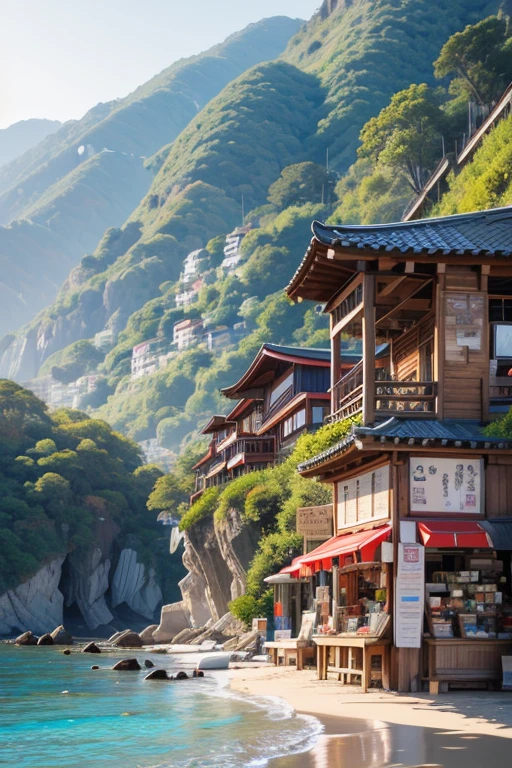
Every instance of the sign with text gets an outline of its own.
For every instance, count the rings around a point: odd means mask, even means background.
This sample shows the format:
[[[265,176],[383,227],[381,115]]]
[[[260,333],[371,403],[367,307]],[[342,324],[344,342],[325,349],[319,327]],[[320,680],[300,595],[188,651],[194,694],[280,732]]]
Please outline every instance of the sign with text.
[[[479,514],[482,510],[483,468],[482,459],[468,460],[445,458],[419,458],[410,458],[410,507],[413,512],[459,512]]]
[[[296,516],[296,528],[298,534],[308,537],[320,537],[325,536],[330,538],[333,534],[333,508],[331,504],[312,507],[298,508]]]
[[[390,476],[389,465],[385,465],[374,470],[337,483],[337,530],[373,520],[385,519],[389,518],[389,500]]]
[[[399,543],[395,601],[395,647],[410,648],[420,648],[423,628],[425,580],[424,571],[424,547],[416,543]]]

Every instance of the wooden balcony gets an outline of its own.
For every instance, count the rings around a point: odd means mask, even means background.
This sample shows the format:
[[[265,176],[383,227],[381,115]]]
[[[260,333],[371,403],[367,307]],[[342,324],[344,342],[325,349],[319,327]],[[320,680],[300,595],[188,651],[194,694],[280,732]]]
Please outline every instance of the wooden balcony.
[[[227,470],[230,471],[240,466],[256,464],[266,464],[273,463],[275,456],[275,439],[272,435],[271,437],[251,438],[239,439],[233,447],[232,456],[227,464]]]
[[[382,372],[385,378],[372,383],[376,417],[386,418],[390,416],[406,415],[408,417],[430,417],[435,415],[436,407],[437,383],[420,381],[395,381]],[[354,369],[337,382],[332,391],[332,400],[331,415],[325,420],[332,423],[362,413],[364,385],[362,364],[358,364]]]

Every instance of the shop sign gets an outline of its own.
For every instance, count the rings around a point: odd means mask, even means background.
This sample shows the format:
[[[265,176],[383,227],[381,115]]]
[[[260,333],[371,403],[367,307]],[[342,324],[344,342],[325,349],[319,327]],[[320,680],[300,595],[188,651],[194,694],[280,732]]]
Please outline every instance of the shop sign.
[[[470,460],[464,459],[415,457],[410,459],[410,511],[426,513],[459,512],[479,514],[482,508],[483,474],[483,463],[481,459]]]
[[[364,473],[353,478],[337,482],[337,531],[360,523],[389,518],[389,499],[390,477],[389,464],[368,472]]]
[[[324,505],[297,509],[296,520],[296,528],[298,534],[308,537],[331,537],[333,534],[333,507],[330,505]]]
[[[424,547],[416,543],[404,543],[400,542],[398,550],[398,565],[396,583],[395,606],[395,622],[394,626],[396,647],[409,648],[420,648],[423,630],[424,610],[425,579],[424,574]]]

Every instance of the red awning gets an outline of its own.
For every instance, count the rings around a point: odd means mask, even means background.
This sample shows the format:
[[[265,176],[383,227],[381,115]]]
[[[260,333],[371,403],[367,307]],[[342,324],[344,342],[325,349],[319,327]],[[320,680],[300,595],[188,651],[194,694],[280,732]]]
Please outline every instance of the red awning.
[[[433,548],[448,548],[452,549],[457,548],[493,548],[493,543],[490,537],[486,531],[478,522],[466,521],[430,521],[428,522],[418,522],[418,529],[421,541],[426,547]]]
[[[362,531],[357,533],[338,536],[333,537],[308,554],[295,558],[290,566],[280,571],[280,573],[299,573],[303,568],[307,568],[314,572],[321,570],[329,570],[332,566],[332,558],[352,554],[360,550],[362,562],[370,562],[374,561],[377,548],[391,534],[391,526],[387,524],[375,529]]]

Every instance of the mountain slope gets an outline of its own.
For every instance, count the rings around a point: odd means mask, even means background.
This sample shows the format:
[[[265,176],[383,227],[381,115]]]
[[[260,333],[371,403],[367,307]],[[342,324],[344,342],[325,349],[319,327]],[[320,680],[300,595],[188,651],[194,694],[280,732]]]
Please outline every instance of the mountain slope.
[[[427,0],[325,0],[319,12],[290,42],[282,58],[308,72],[318,76],[327,93],[328,114],[319,124],[318,141],[329,154],[329,162],[338,170],[344,172],[354,160],[360,132],[364,124],[387,104],[392,94],[416,82],[434,83],[432,62],[436,59],[442,45],[453,33],[499,9],[500,0],[444,0],[433,3]]]
[[[172,141],[205,104],[229,82],[255,63],[278,55],[301,22],[283,17],[275,17],[251,25],[205,53],[176,63],[122,100],[98,105],[80,120],[67,123],[58,131],[0,171],[0,184],[9,187],[0,198],[0,221],[7,222],[27,217],[55,235],[56,258],[48,263],[47,241],[50,236],[45,234],[38,249],[37,228],[31,230],[30,262],[38,265],[38,269],[19,278],[19,265],[9,260],[9,249],[5,250],[3,280],[5,301],[0,307],[0,335],[15,330],[28,321],[55,296],[56,290],[82,255],[92,250],[107,228],[121,226],[148,190],[151,180],[151,171],[144,168],[144,156],[151,155]],[[21,251],[22,245],[14,242],[18,228],[13,228],[0,238],[8,241],[12,254]],[[47,284],[44,291],[39,291],[40,281]],[[65,258],[60,257],[64,246]],[[45,272],[52,276],[46,280]]]
[[[47,136],[57,131],[61,126],[61,122],[44,119],[30,119],[17,122],[4,129],[0,129],[0,167],[14,160],[39,143]]]
[[[350,131],[362,128],[365,110],[379,111],[379,99],[403,86],[405,69],[419,81],[432,80],[432,62],[451,31],[474,19],[477,3],[442,0],[433,8],[421,0],[356,0],[336,7],[325,20],[325,7],[291,42],[285,58],[296,57],[296,65],[282,60],[253,68],[232,83],[196,116],[170,147],[157,153],[149,163],[158,171],[148,193],[116,238],[128,240],[125,248],[112,251],[106,243],[74,270],[55,303],[5,348],[0,370],[22,380],[32,377],[42,362],[61,350],[65,366],[66,346],[106,328],[115,332],[117,342],[98,369],[103,381],[102,395],[93,402],[102,415],[137,439],[159,436],[166,445],[176,451],[205,415],[220,406],[217,390],[235,378],[263,341],[311,345],[325,343],[325,319],[306,306],[289,306],[281,292],[306,247],[312,218],[328,219],[336,203],[329,192],[335,179],[327,174],[323,192],[280,206],[267,202],[270,186],[280,178],[300,179],[294,165],[313,160],[321,173],[327,148],[337,167],[342,169],[355,150],[344,120],[350,114]],[[131,348],[156,336],[166,352],[171,352],[174,322],[202,317],[212,327],[244,324],[245,339],[235,338],[226,350],[213,353],[201,347],[167,359],[164,368],[142,380],[130,379]],[[176,296],[182,289],[178,277],[186,253],[206,246],[208,255],[198,300],[188,308],[177,307]],[[233,274],[218,273],[224,236],[241,220],[242,196],[252,229],[242,244],[243,261]],[[430,58],[417,52],[419,34],[426,36]],[[383,55],[383,73],[375,65],[375,51]],[[312,45],[321,31],[330,44]],[[363,101],[358,83],[367,83]],[[415,20],[419,11],[420,28]]]
[[[106,149],[144,156],[152,155],[164,145],[172,141],[205,104],[233,79],[246,69],[259,62],[274,58],[282,52],[292,34],[298,29],[301,22],[284,17],[274,17],[249,26],[203,54],[179,61],[123,99],[99,105],[88,113],[83,120],[68,124],[41,145],[0,171],[0,223],[7,223],[16,218],[21,218],[47,188],[76,167],[79,147],[84,147],[91,154]],[[87,151],[82,156],[85,161]]]

